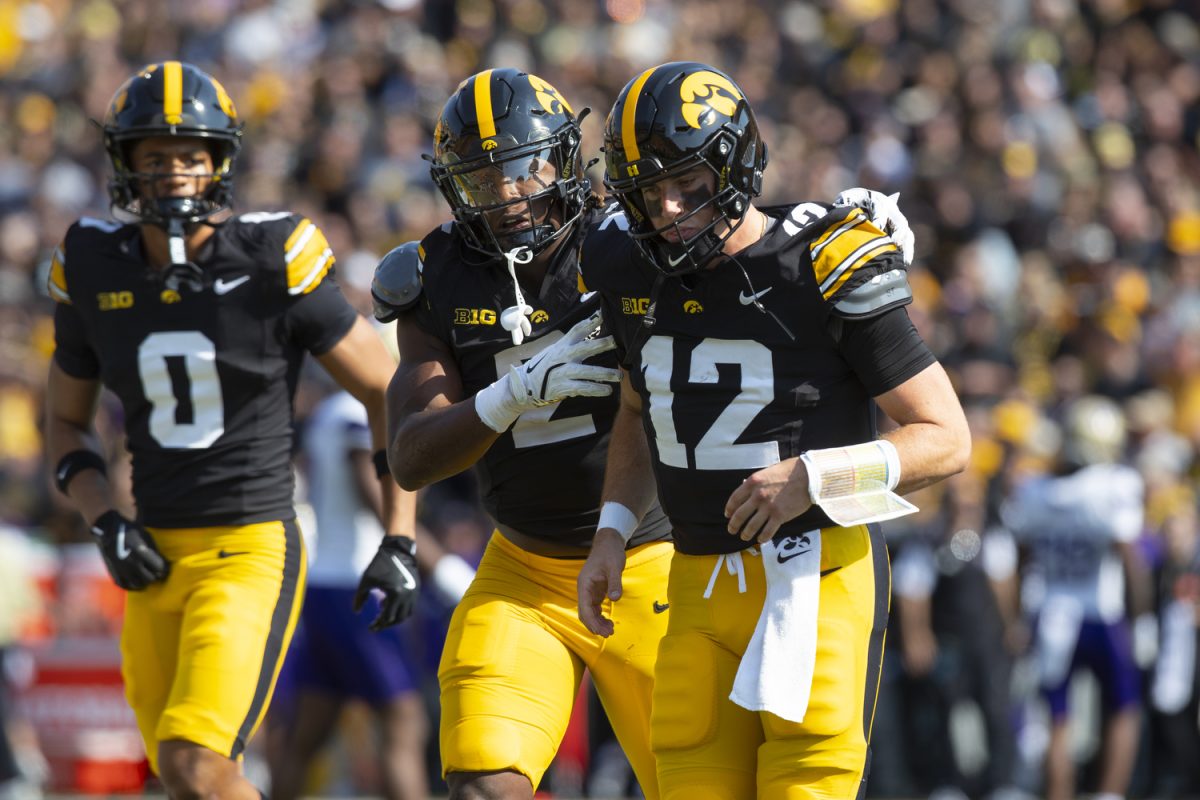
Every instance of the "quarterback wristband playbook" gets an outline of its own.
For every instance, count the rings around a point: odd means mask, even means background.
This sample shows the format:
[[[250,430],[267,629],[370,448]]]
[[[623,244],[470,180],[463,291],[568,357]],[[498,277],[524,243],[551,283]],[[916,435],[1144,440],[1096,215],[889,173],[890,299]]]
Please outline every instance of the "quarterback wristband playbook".
[[[62,494],[67,495],[70,482],[79,473],[89,469],[95,469],[103,475],[107,475],[107,466],[104,458],[94,451],[87,449],[79,449],[70,452],[63,456],[56,467],[54,475],[57,488]]]
[[[602,505],[597,526],[597,530],[604,528],[610,528],[618,532],[624,542],[628,543],[636,530],[638,525],[638,518],[629,508],[620,503],[612,501],[607,501]]]
[[[892,492],[900,480],[900,467],[898,453],[892,443],[883,439],[850,446],[806,451],[800,457],[807,467],[810,497],[837,525],[845,527],[890,519],[918,511],[917,507]]]

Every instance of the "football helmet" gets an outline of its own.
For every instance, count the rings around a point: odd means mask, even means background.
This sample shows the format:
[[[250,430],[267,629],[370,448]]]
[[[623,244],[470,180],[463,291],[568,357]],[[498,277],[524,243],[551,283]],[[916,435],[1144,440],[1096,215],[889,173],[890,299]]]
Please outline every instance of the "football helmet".
[[[616,197],[628,217],[632,238],[649,261],[670,276],[698,270],[715,256],[749,209],[751,198],[760,195],[767,154],[754,115],[740,88],[725,74],[709,66],[693,62],[672,62],[646,70],[622,89],[606,121],[604,138],[605,186]],[[655,229],[642,193],[643,188],[666,178],[675,177],[701,166],[713,171],[716,189],[709,198],[669,224]],[[711,208],[714,218],[686,239],[678,225]],[[671,242],[661,236],[674,228],[680,240]]]
[[[1062,451],[1064,460],[1073,466],[1082,467],[1098,464],[1119,462],[1124,454],[1127,433],[1124,413],[1118,404],[1109,398],[1096,395],[1086,395],[1070,403],[1064,414],[1064,438]]]
[[[534,256],[568,234],[582,214],[591,185],[584,175],[580,152],[582,113],[578,119],[565,99],[552,85],[534,75],[511,68],[485,70],[464,80],[448,100],[435,127],[431,175],[450,206],[466,246],[495,260],[516,248],[527,247]]]
[[[145,66],[118,89],[109,105],[102,127],[105,145],[115,174],[108,187],[113,206],[136,215],[145,222],[164,225],[171,220],[195,223],[231,206],[235,162],[240,148],[243,127],[230,96],[216,79],[190,64],[177,61],[166,61]],[[150,197],[142,188],[155,175],[132,172],[130,153],[136,141],[153,136],[197,137],[209,143],[214,165],[211,183],[202,194],[192,197]]]

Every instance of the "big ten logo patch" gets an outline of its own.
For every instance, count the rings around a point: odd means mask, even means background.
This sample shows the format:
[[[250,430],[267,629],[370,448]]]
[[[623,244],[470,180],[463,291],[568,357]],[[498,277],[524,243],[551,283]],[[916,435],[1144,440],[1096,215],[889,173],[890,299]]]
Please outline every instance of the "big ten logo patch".
[[[453,324],[458,325],[495,325],[497,321],[498,315],[494,310],[486,309],[458,308],[454,310]]]

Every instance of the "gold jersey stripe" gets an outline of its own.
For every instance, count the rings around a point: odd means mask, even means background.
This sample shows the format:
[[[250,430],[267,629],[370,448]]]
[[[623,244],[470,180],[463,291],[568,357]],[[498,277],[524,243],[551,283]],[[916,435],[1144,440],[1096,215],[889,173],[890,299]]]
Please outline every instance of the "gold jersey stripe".
[[[68,291],[65,274],[63,252],[61,246],[54,251],[47,283],[48,292],[53,299],[61,303],[71,304],[71,299]]]
[[[621,124],[622,143],[624,147],[627,163],[638,161],[640,157],[640,152],[637,145],[635,123],[637,101],[642,88],[651,75],[658,67],[654,67],[645,71],[635,80],[626,96],[625,103],[622,111]]]
[[[308,218],[302,218],[284,244],[284,251],[290,253],[296,244],[300,237],[305,235],[312,224]]]
[[[285,257],[289,293],[293,295],[304,294],[316,288],[334,262],[333,254],[324,235],[316,226],[309,223],[306,231],[294,244]]]
[[[169,124],[176,124],[182,121],[182,64],[178,61],[166,61],[164,65],[164,98],[163,102],[164,118]]]
[[[821,289],[824,298],[828,299],[833,296],[858,269],[875,257],[897,249],[889,238],[885,236],[866,243],[856,250],[831,272],[828,280],[822,284]]]
[[[492,103],[490,78],[493,70],[485,70],[476,76],[474,84],[474,95],[478,124],[481,138],[485,139],[496,136],[496,128]]]
[[[810,245],[810,251],[814,264],[819,259],[825,246],[838,237],[841,233],[852,228],[861,222],[867,219],[865,214],[856,207],[852,207],[849,211],[836,226],[830,228]]]
[[[583,277],[581,272],[577,274],[577,287],[580,294],[587,294],[588,290]]]

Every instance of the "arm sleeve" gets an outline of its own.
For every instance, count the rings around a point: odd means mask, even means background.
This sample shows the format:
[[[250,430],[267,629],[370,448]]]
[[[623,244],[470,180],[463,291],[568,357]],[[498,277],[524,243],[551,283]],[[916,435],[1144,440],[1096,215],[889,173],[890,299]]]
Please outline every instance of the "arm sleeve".
[[[918,334],[904,307],[896,307],[869,319],[844,321],[839,340],[840,350],[872,396],[878,396],[897,387],[935,362],[936,358]]]
[[[318,356],[327,353],[349,332],[359,315],[347,302],[334,281],[324,280],[317,287],[305,294],[301,295],[292,302],[285,315],[285,327],[287,337],[301,347]]]
[[[55,361],[66,374],[77,379],[97,379],[100,372],[99,359],[91,345],[81,317],[73,306],[63,303],[57,303],[55,310],[55,338],[56,348],[54,356]]]

